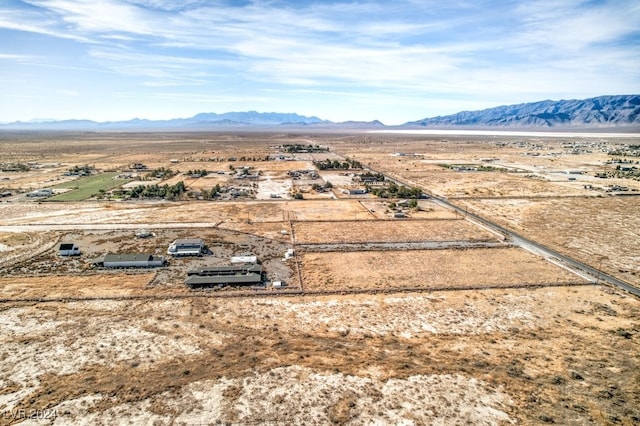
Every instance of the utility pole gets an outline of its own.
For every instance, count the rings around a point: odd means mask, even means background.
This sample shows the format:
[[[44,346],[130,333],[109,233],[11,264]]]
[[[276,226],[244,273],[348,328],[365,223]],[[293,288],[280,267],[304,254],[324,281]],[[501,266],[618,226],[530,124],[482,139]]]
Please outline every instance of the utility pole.
[[[602,264],[603,260],[608,259],[606,256],[602,256],[602,254],[599,259],[598,272],[596,281],[596,285],[599,284],[600,279],[601,275]]]

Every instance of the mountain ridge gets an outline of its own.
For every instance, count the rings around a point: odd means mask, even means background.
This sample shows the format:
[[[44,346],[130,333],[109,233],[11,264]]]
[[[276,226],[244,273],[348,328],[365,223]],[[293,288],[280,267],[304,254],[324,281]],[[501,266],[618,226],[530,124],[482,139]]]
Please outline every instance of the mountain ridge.
[[[119,130],[138,131],[197,131],[235,129],[294,128],[301,127],[322,130],[332,129],[359,130],[387,128],[394,129],[523,129],[560,130],[587,129],[595,130],[604,129],[640,129],[640,95],[611,95],[591,98],[554,101],[550,100],[501,106],[474,111],[463,111],[453,114],[412,121],[396,126],[387,126],[377,120],[333,122],[313,116],[306,116],[295,113],[260,112],[254,111],[217,113],[209,112],[200,113],[188,118],[177,118],[162,120],[152,120],[141,118],[134,118],[129,120],[100,122],[80,119],[59,120],[37,122],[33,121],[19,121],[11,123],[0,123],[0,130],[115,131]]]
[[[583,99],[559,100],[561,101],[546,100],[535,102],[501,106],[475,111],[464,111],[449,115],[423,119],[406,123],[402,126],[437,127],[451,127],[528,128],[583,128],[588,127],[597,128],[640,127],[640,95],[612,95]]]

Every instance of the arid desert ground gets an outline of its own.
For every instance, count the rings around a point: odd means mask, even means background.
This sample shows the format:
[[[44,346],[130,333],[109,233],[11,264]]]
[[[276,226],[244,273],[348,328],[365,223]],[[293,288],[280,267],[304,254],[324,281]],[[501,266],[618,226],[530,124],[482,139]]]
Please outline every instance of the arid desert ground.
[[[427,136],[357,133],[105,133],[0,133],[0,342],[0,424],[275,424],[403,424],[407,425],[496,424],[640,425],[640,298],[606,280],[610,276],[640,289],[640,137]],[[192,269],[227,266],[232,258],[256,256],[263,270],[262,283],[250,286],[229,285],[193,290],[184,283]],[[164,256],[169,264],[156,268],[107,268],[94,265],[96,259],[111,253]],[[187,238],[202,238],[208,247],[204,256],[173,258],[166,253],[171,241]],[[80,256],[60,256],[59,247],[67,242],[79,246]],[[558,257],[566,256],[592,268],[588,273]],[[559,254],[542,252],[526,239]]]

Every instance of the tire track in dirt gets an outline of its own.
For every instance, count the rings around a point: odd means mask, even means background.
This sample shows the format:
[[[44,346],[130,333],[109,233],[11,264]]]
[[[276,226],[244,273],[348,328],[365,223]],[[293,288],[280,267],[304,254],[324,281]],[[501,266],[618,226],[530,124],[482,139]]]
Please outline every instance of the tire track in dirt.
[[[58,235],[54,240],[47,243],[44,243],[42,234],[28,234],[30,241],[30,243],[26,245],[22,245],[17,252],[9,255],[0,260],[0,268],[14,265],[25,262],[32,258],[40,255],[51,249],[59,242],[60,236]]]

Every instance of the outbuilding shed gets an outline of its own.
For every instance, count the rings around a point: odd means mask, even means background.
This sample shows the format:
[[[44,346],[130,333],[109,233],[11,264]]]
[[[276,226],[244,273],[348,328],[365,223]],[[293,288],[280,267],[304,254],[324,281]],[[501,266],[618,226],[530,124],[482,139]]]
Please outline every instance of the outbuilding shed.
[[[103,257],[94,259],[92,263],[96,266],[108,268],[119,268],[142,267],[158,267],[165,266],[167,262],[163,256],[156,256],[148,254],[108,254]]]
[[[191,288],[203,288],[216,286],[239,285],[243,286],[248,285],[257,285],[261,283],[262,279],[261,275],[254,273],[247,273],[249,274],[237,275],[205,276],[192,275],[187,278],[185,284]]]
[[[201,268],[188,271],[188,275],[185,284],[191,288],[202,288],[219,286],[243,286],[258,285],[262,283],[263,279],[262,267],[259,265],[252,264],[246,265],[217,266]]]
[[[27,197],[49,197],[53,195],[53,191],[50,189],[40,189],[33,191],[26,194]]]
[[[178,239],[171,243],[167,251],[167,254],[177,257],[178,256],[201,256],[204,252],[206,247],[204,241],[198,238],[188,238],[184,239]]]
[[[80,255],[80,250],[78,246],[76,244],[72,243],[61,243],[59,246],[58,251],[58,255],[63,256],[75,256]]]
[[[247,255],[243,256],[232,256],[230,260],[232,264],[254,264],[258,263],[258,258],[254,255]]]
[[[262,274],[262,266],[255,264],[249,264],[251,265],[246,265],[216,266],[206,267],[195,269],[189,270],[188,273],[189,276],[195,275],[206,276],[214,276],[233,275],[240,274],[253,273]]]

